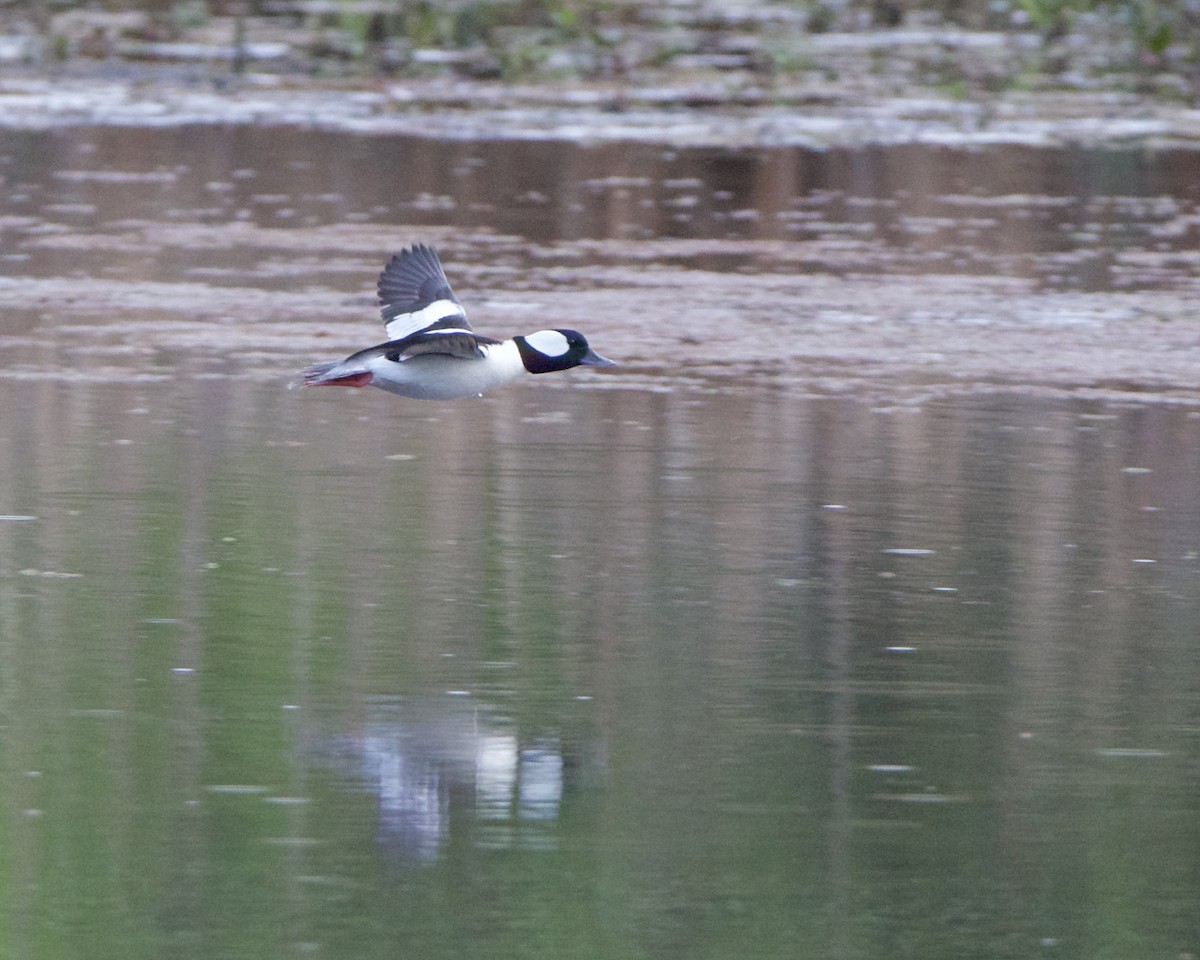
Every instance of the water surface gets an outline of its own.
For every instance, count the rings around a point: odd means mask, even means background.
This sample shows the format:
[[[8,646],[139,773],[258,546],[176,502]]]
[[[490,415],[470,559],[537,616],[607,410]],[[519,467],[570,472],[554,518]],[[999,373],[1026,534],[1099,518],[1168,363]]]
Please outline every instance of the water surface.
[[[715,150],[344,136],[301,129],[187,128],[6,133],[0,153],[0,451],[0,956],[607,958],[1190,956],[1200,950],[1197,617],[1200,613],[1200,431],[1194,382],[1195,157],[1179,151],[894,148]],[[285,391],[293,369],[378,339],[372,284],[384,256],[414,239],[438,243],[474,323],[491,334],[570,320],[621,367],[532,379],[484,398],[430,406],[371,391]]]
[[[297,399],[272,387],[203,380],[192,385],[3,385],[4,509],[25,518],[0,522],[5,592],[3,705],[5,953],[174,956],[382,955],[611,957],[820,955],[1093,956],[1121,944],[1142,955],[1186,953],[1196,942],[1198,681],[1194,644],[1200,569],[1200,420],[1183,409],[980,398],[889,414],[856,401],[515,388],[492,399],[426,407],[367,392]]]
[[[916,144],[827,147],[668,147],[651,144],[504,140],[441,141],[409,136],[351,134],[279,127],[197,125],[163,129],[108,127],[6,132],[0,163],[7,187],[0,209],[15,242],[6,260],[10,273],[43,273],[68,246],[75,270],[111,276],[137,273],[158,280],[202,277],[222,283],[217,267],[238,266],[226,278],[251,275],[261,256],[230,226],[301,229],[333,224],[402,224],[407,232],[454,227],[460,244],[479,244],[478,234],[523,240],[523,269],[553,253],[538,246],[582,241],[627,240],[631,245],[606,248],[604,262],[636,260],[636,240],[724,240],[699,252],[685,245],[655,256],[655,262],[756,273],[781,264],[807,272],[996,275],[1031,279],[1038,288],[1093,291],[1140,290],[1185,282],[1197,242],[1199,190],[1194,175],[1196,152],[1182,147],[1056,148],[998,144],[989,148]],[[181,244],[187,226],[226,226],[226,242],[216,245],[200,230],[190,253],[157,246]],[[91,233],[122,240],[120,246],[72,243],[68,237]],[[787,248],[740,247],[735,241],[787,242]],[[512,244],[492,242],[508,263],[519,253]],[[326,257],[326,271],[340,272],[346,264]]]
[[[4,310],[2,377],[99,379],[222,375],[276,380],[311,362],[377,341],[373,286],[382,262],[401,245],[420,240],[438,245],[457,293],[480,331],[503,336],[549,324],[581,329],[623,363],[623,382],[657,387],[749,381],[817,394],[855,392],[913,399],[979,387],[1109,395],[1142,391],[1194,402],[1194,313],[1200,290],[1195,258],[1200,228],[1195,152],[1184,149],[891,146],[684,148],[639,144],[429,139],[241,125],[7,131],[0,155],[0,305]]]

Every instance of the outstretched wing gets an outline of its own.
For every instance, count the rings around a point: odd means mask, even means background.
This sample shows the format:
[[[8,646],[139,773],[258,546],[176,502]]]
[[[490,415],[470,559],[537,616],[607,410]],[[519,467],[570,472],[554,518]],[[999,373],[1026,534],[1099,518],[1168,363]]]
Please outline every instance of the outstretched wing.
[[[501,341],[459,329],[436,329],[421,331],[399,340],[390,341],[361,350],[335,365],[340,370],[353,370],[366,369],[369,361],[379,357],[398,363],[406,361],[418,356],[434,354],[463,359],[479,359],[485,356],[481,346],[494,345]],[[321,369],[318,374],[325,374],[328,369]]]
[[[434,329],[418,332],[400,340],[385,344],[385,356],[390,360],[401,362],[420,355],[437,354],[463,359],[481,359],[484,355],[481,345],[494,345],[500,341],[459,329]]]
[[[469,333],[471,329],[463,309],[453,294],[434,248],[422,244],[415,244],[409,249],[404,249],[390,260],[380,275],[378,289],[382,316],[389,341],[402,341],[414,334],[444,330]]]

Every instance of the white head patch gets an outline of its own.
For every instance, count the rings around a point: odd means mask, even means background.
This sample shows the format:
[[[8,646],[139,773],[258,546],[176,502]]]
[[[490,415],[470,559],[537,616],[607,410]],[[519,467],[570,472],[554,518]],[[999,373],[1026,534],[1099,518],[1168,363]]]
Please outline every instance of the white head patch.
[[[565,355],[570,348],[567,338],[557,330],[540,330],[525,337],[525,342],[535,350],[547,357],[557,357]]]

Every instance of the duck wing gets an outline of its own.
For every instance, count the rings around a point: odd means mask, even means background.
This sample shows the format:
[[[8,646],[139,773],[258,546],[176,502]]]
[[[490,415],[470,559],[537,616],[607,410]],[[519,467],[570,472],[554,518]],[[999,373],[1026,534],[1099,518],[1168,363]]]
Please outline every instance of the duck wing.
[[[419,356],[433,354],[449,356],[461,359],[482,359],[485,355],[482,346],[499,344],[498,340],[460,329],[427,329],[398,340],[383,344],[381,349],[389,360],[400,362]]]
[[[454,296],[435,249],[423,244],[414,244],[391,258],[379,276],[378,289],[382,318],[390,342],[403,341],[414,334],[444,330],[470,334],[471,328],[464,309]]]

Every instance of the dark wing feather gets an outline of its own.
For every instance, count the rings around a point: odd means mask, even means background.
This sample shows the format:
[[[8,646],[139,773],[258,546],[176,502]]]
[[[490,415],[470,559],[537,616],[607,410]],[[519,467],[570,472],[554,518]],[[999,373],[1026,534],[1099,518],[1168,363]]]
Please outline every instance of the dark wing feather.
[[[389,341],[360,350],[335,365],[346,370],[362,367],[371,359],[382,356],[394,362],[403,362],[422,355],[441,355],[463,359],[478,359],[483,357],[481,345],[491,345],[501,342],[469,331],[455,330],[420,331],[400,340]]]
[[[454,296],[434,248],[421,244],[416,244],[392,257],[379,277],[378,288],[382,317],[390,340],[400,340],[418,331],[447,328],[470,331],[464,310]]]
[[[435,330],[422,331],[397,341],[392,341],[384,345],[384,354],[388,359],[398,362],[403,362],[417,356],[434,354],[464,359],[479,359],[484,356],[481,346],[495,344],[499,341],[459,329],[455,330]]]

